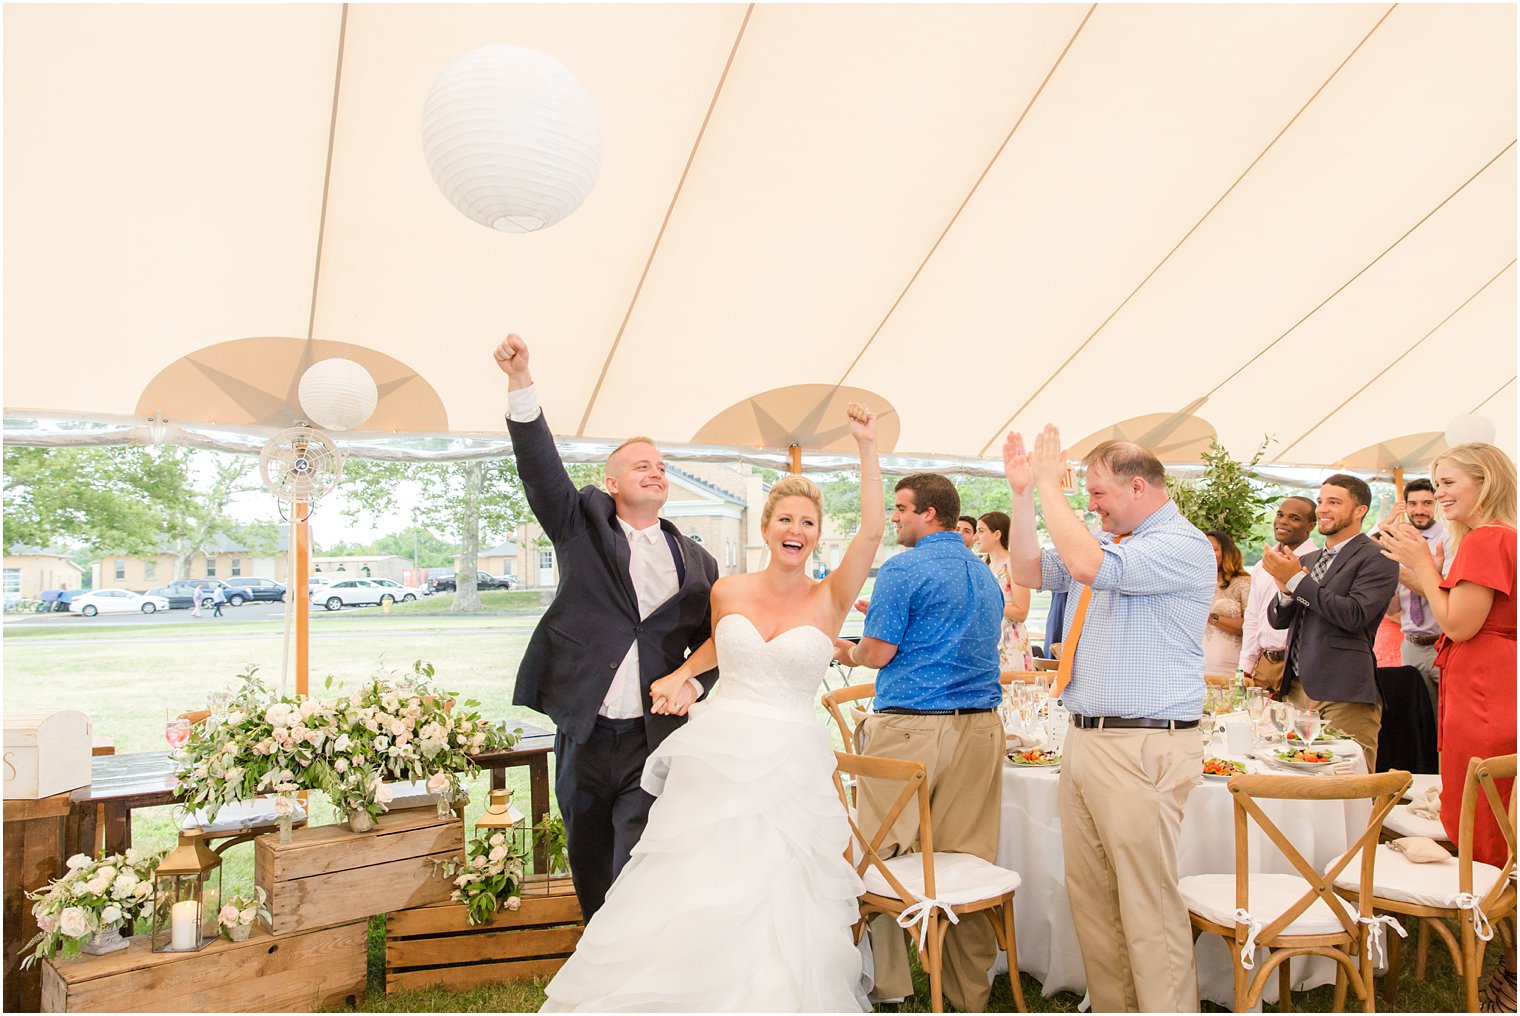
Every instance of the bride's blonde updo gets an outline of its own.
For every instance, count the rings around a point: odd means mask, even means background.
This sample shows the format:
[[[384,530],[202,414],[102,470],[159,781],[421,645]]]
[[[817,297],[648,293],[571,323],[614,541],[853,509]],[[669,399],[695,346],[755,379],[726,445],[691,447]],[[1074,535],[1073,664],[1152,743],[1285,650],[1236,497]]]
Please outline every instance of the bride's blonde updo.
[[[792,475],[781,478],[772,487],[762,510],[760,521],[762,532],[769,526],[776,504],[783,498],[799,496],[807,498],[812,501],[818,512],[820,525],[823,517],[823,497],[820,488],[813,482],[804,477]]]

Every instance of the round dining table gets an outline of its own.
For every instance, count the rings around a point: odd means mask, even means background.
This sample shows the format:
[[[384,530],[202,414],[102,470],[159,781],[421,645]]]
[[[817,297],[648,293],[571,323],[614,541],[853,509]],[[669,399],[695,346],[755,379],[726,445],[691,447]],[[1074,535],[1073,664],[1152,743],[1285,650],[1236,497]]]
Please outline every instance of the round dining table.
[[[1059,804],[1059,771],[1004,764],[1000,836],[996,864],[1019,872],[1023,880],[1015,896],[1016,936],[1020,969],[1041,982],[1046,998],[1062,990],[1085,995],[1087,984],[1066,889]],[[1321,871],[1345,852],[1366,827],[1372,809],[1369,801],[1321,801],[1258,799],[1263,810],[1308,861]],[[1225,780],[1205,779],[1201,773],[1184,809],[1178,876],[1233,873],[1235,862],[1233,800]],[[1195,945],[1200,997],[1229,1007],[1234,1005],[1232,968],[1228,944],[1219,935],[1200,935]],[[1293,874],[1291,864],[1254,822],[1249,823],[1248,861],[1252,871]],[[1292,960],[1294,991],[1334,983],[1336,963],[1323,957],[1299,957]],[[1367,767],[1360,751],[1345,751],[1354,761],[1342,771],[1364,775]],[[1242,758],[1251,772],[1281,772],[1261,760]],[[1221,737],[1210,744],[1204,757],[1229,757]],[[1277,976],[1272,976],[1262,997],[1269,1003],[1277,1001]],[[1006,957],[1000,957],[998,970],[1006,970]],[[1257,951],[1257,963],[1264,961],[1265,950]]]

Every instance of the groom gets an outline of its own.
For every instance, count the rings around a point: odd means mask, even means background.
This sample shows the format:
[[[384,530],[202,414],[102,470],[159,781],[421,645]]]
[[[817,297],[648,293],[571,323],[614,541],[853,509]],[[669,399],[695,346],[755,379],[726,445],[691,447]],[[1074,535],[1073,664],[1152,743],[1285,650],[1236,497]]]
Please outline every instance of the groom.
[[[525,341],[512,333],[495,349],[495,360],[509,380],[508,429],[530,508],[554,546],[561,578],[557,594],[532,635],[518,672],[513,702],[546,713],[556,723],[556,794],[565,824],[572,875],[585,919],[592,918],[643,832],[653,799],[639,784],[648,753],[685,720],[683,715],[651,714],[650,682],[671,673],[710,636],[710,591],[719,574],[715,558],[658,516],[668,496],[664,460],[647,438],[631,438],[614,451],[606,463],[605,491],[589,486],[577,490],[568,477],[538,403]],[[715,669],[691,680],[677,697],[672,712],[681,714],[718,679]]]

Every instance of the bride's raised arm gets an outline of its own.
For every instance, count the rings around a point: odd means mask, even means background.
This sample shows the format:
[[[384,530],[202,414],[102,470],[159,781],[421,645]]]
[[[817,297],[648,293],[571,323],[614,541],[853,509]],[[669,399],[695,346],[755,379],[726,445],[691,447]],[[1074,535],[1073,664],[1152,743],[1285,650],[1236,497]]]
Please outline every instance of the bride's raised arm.
[[[851,435],[858,445],[861,462],[860,496],[861,500],[860,524],[839,565],[824,581],[828,585],[831,599],[837,610],[836,629],[859,594],[878,550],[885,529],[885,508],[882,483],[882,473],[876,445],[876,416],[859,403],[851,403],[847,410]]]

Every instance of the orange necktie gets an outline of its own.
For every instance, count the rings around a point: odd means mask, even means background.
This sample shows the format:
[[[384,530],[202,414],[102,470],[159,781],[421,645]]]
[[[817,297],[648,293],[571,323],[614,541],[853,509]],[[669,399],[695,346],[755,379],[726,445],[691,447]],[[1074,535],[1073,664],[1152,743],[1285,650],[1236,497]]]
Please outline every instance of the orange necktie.
[[[1085,586],[1080,595],[1070,632],[1066,634],[1056,674],[1056,679],[1050,693],[1051,698],[1059,698],[1071,680],[1076,648],[1093,595],[1092,586]],[[1115,537],[1114,543],[1118,544],[1130,533]]]

